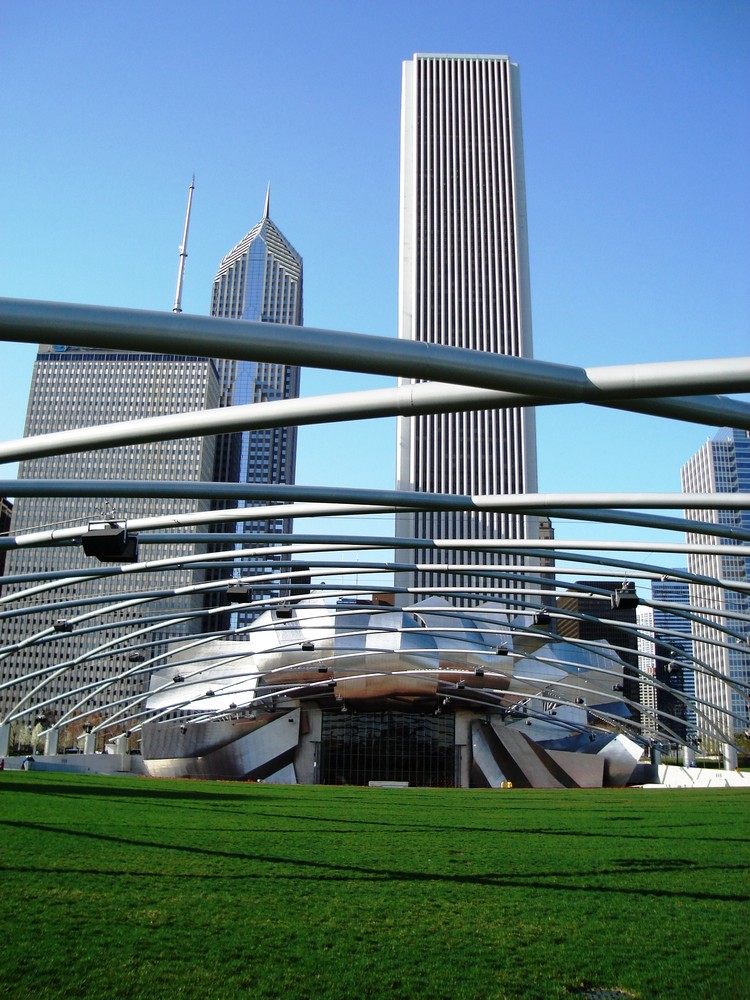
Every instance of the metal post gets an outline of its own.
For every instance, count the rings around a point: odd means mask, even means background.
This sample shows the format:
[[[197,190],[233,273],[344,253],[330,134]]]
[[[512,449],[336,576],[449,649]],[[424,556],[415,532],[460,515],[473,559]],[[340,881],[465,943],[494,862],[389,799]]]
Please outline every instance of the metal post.
[[[737,770],[738,760],[736,747],[732,743],[726,742],[722,744],[722,753],[724,764],[724,770],[731,771]]]

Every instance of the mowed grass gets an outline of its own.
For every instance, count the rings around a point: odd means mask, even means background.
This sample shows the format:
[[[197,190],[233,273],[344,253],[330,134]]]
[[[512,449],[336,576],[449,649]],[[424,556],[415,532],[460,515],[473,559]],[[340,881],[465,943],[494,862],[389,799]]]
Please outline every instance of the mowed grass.
[[[686,791],[608,790],[599,791],[443,790],[298,787],[6,772],[0,775],[1,867],[0,994],[21,998],[245,997],[262,998],[541,998],[570,997],[583,987],[625,991],[642,999],[749,998],[750,795],[736,790]]]

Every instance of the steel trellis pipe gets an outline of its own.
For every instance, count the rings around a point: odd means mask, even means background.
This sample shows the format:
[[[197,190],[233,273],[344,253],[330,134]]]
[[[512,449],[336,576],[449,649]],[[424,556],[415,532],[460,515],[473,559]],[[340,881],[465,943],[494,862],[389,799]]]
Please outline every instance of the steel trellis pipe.
[[[696,390],[702,393],[744,391],[750,387],[750,357],[584,368],[393,338],[253,321],[61,303],[0,299],[0,339],[16,342],[49,342],[110,349],[263,361],[337,370],[353,371],[544,395],[552,399],[582,402],[608,402]]]

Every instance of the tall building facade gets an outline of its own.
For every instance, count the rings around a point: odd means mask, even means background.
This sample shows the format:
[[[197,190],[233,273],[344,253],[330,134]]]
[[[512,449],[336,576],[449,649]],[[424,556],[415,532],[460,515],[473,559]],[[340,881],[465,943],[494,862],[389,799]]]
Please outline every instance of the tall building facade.
[[[12,515],[13,503],[6,498],[0,498],[0,533],[4,538],[9,533]],[[0,576],[4,575],[5,561],[5,551],[0,549]],[[2,580],[0,580],[0,589],[2,585]]]
[[[503,56],[416,55],[402,67],[399,336],[405,339],[521,357],[532,356],[531,316],[522,136],[518,67]],[[398,420],[397,489],[451,494],[520,494],[537,490],[535,425],[533,410],[499,409],[474,412],[403,417]],[[397,535],[417,539],[520,539],[537,536],[537,519],[506,513],[405,513],[397,516]],[[465,563],[491,566],[495,560],[485,552],[441,553],[415,545],[415,562],[448,564],[458,557]],[[413,585],[421,595],[446,582],[441,573],[424,570],[401,578],[402,585]],[[472,591],[494,580],[456,572],[449,575],[449,584]],[[503,564],[521,559],[505,556]]]
[[[222,260],[213,284],[211,303],[211,316],[268,323],[303,325],[303,259],[272,221],[269,214],[270,188],[267,193],[262,218]],[[297,427],[274,427],[222,435],[217,440],[214,478],[221,482],[271,484],[294,484],[296,471]],[[217,358],[221,406],[243,405],[299,397],[300,369],[292,365]],[[291,519],[282,517],[238,521],[237,530],[248,535],[289,533],[292,529]],[[257,613],[239,609],[233,616],[226,612],[220,624],[229,626],[232,617],[236,626],[247,626]],[[286,591],[273,583],[267,588],[253,588],[253,598],[274,597]],[[221,600],[220,595],[208,593],[207,602],[210,606]],[[226,508],[234,505],[220,502],[215,506]],[[254,506],[240,501],[236,507]]]
[[[269,218],[269,198],[267,194],[262,220],[222,259],[213,285],[211,307],[211,316],[292,325],[303,325],[303,259]],[[244,483],[293,484],[295,480],[297,433],[296,426],[246,431],[222,436],[218,443],[216,461],[216,481]],[[217,359],[220,384],[220,405],[229,406],[299,397],[300,371],[298,367],[285,364]],[[291,531],[290,521],[279,519],[244,522],[241,529],[248,532]]]
[[[746,698],[722,678],[746,685],[750,682],[750,595],[747,586],[750,581],[750,559],[731,554],[733,540],[721,539],[727,554],[688,554],[688,569],[701,577],[719,579],[724,585],[720,588],[703,581],[690,584],[690,602],[705,620],[694,624],[694,652],[698,666],[695,674],[696,708],[699,729],[705,746],[732,741],[734,732],[750,727],[750,709]],[[682,490],[687,493],[750,493],[750,431],[723,428],[690,458],[681,471]],[[734,527],[750,531],[750,510],[703,510],[687,509],[684,514],[689,519]],[[696,533],[687,533],[687,543],[699,543],[706,539]],[[731,589],[734,582],[741,589]]]
[[[193,569],[124,574],[85,555],[80,545],[14,549],[7,553],[0,625],[0,645],[6,654],[0,661],[0,684],[36,672],[34,704],[71,692],[49,708],[53,721],[76,704],[98,707],[147,690],[147,679],[129,659],[126,624],[146,615],[153,620],[172,614],[188,618],[149,632],[141,641],[152,643],[200,629],[202,600],[192,595],[166,597],[119,611],[117,625],[99,631],[96,616],[79,629],[33,641],[59,618],[106,607],[128,595],[186,587],[197,582]],[[48,345],[41,344],[35,360],[25,426],[25,436],[215,407],[218,403],[218,372],[212,359]],[[19,479],[209,481],[214,464],[214,438],[191,439],[146,443],[29,460],[19,463]],[[10,531],[14,534],[80,526],[83,535],[92,521],[131,519],[206,510],[207,502],[198,500],[120,499],[111,502],[93,497],[18,497],[14,506]],[[21,596],[39,574],[71,576],[65,586],[52,591],[47,602],[45,593]],[[141,558],[155,560],[202,551],[195,546],[159,544],[140,554]],[[29,681],[20,681],[0,690],[0,705],[5,713],[33,687]],[[82,579],[80,573],[94,574],[94,578]],[[105,646],[119,635],[123,641]]]
[[[688,616],[690,609],[690,599],[689,584],[682,580],[651,580],[651,591],[653,623],[655,643],[664,651],[655,664],[656,678],[675,693],[673,702],[674,710],[672,714],[685,719],[687,736],[694,739],[696,728],[696,717],[694,708],[695,688],[695,674],[693,668],[693,622]],[[664,703],[669,704],[669,693],[664,691]]]
[[[696,717],[694,709],[695,687],[693,664],[692,622],[689,601],[689,585],[685,580],[651,580],[651,607],[640,606],[637,611],[638,624],[643,634],[639,638],[641,680],[640,687],[643,710],[642,719],[644,735],[654,738],[659,731],[673,734],[678,739],[693,745],[696,735]]]
[[[623,696],[631,703],[629,710],[632,717],[639,722],[640,687],[638,677],[639,660],[638,656],[637,607],[612,607],[612,596],[623,584],[609,580],[581,580],[576,583],[581,590],[564,592],[556,600],[557,609],[571,614],[557,618],[557,631],[562,638],[586,642],[606,640],[626,665],[623,672]]]

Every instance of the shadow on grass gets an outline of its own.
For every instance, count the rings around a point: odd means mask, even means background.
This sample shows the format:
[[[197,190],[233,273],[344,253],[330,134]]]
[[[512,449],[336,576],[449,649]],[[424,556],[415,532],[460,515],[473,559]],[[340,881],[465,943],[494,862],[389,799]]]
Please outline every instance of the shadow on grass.
[[[433,821],[428,822],[388,821],[361,818],[349,819],[342,817],[326,817],[314,812],[306,815],[295,814],[283,811],[284,820],[296,820],[306,823],[350,824],[356,826],[381,826],[411,832],[436,832],[461,834],[486,833],[496,835],[527,835],[557,837],[578,837],[596,839],[636,840],[642,843],[645,833],[641,830],[634,833],[596,831],[576,829],[564,830],[554,830],[542,827],[485,827],[476,825],[440,824]],[[691,839],[695,841],[750,843],[750,837],[702,836],[692,835]],[[647,834],[652,839],[664,835],[665,839],[681,839],[681,834],[668,827],[656,827]],[[278,819],[283,814],[258,810],[253,810],[253,816]],[[557,794],[565,794],[563,790]]]
[[[213,879],[276,879],[305,881],[316,877],[323,881],[426,882],[436,884],[463,885],[499,888],[525,888],[536,891],[608,893],[619,895],[745,903],[750,902],[750,894],[707,892],[646,887],[606,886],[544,880],[596,879],[625,874],[622,867],[588,872],[548,872],[534,880],[521,876],[494,874],[451,874],[436,872],[402,871],[262,854],[253,854],[201,847],[167,844],[52,826],[33,822],[0,820],[0,826],[28,831],[30,834],[44,832],[130,847],[180,852],[193,856],[201,856],[222,860],[244,861],[267,866],[294,867],[310,873],[274,871],[266,873],[208,874],[190,873],[190,878]],[[108,877],[141,875],[148,878],[184,878],[184,872],[136,873],[126,870],[73,869],[2,865],[3,871],[57,875],[74,874],[102,874]],[[640,871],[649,873],[674,872],[677,864],[691,872],[744,870],[744,866],[704,865],[688,861],[643,859]]]
[[[188,781],[180,782],[147,779],[135,785],[118,784],[119,778],[112,783],[82,782],[71,784],[40,779],[35,775],[7,786],[8,792],[25,794],[87,799],[91,797],[193,803],[195,808],[201,809],[218,804],[242,803],[253,807],[250,815],[278,820],[357,827],[364,826],[404,831],[461,834],[493,834],[595,839],[643,840],[644,831],[633,832],[573,829],[553,829],[531,826],[518,828],[456,824],[441,824],[431,820],[400,818],[390,820],[322,815],[307,796],[310,790],[305,788],[305,804],[311,803],[310,812],[300,814],[283,808],[273,811],[255,806],[267,807],[270,798],[281,802],[285,808],[290,804],[290,786],[262,785],[262,797],[253,800],[253,792],[258,786],[244,785],[237,791],[229,790],[225,785],[213,790]],[[537,809],[549,809],[549,799],[545,796],[544,800],[535,802],[525,798],[512,802],[506,798],[497,800],[497,808],[504,813],[518,811],[528,815]],[[618,806],[613,805],[613,809],[586,806],[587,816],[597,812],[613,822],[624,821],[630,823],[644,816],[612,814]],[[690,838],[697,842],[750,843],[750,837],[718,835],[701,835],[693,833]],[[652,838],[679,839],[672,828],[655,826],[648,835]],[[415,808],[428,810],[434,818],[434,804],[410,799],[408,805],[409,815],[414,816]],[[560,797],[560,792],[556,790],[552,794]]]
[[[173,799],[197,799],[206,801],[247,800],[247,793],[205,790],[192,786],[188,788],[178,787],[171,787],[167,784],[144,782],[142,787],[89,784],[70,784],[40,781],[31,778],[27,781],[15,783],[8,789],[13,793],[72,796],[77,797],[154,798]]]
[[[137,786],[91,783],[68,784],[34,779],[14,783],[6,789],[10,792],[86,799],[91,797],[192,802],[197,809],[210,804],[231,803],[255,804],[248,786],[235,793],[224,788],[214,791],[191,784],[187,787],[160,781],[145,781]],[[441,824],[431,820],[410,821],[401,817],[394,821],[370,818],[349,819],[341,816],[327,817],[313,807],[308,814],[291,813],[286,808],[275,811],[253,808],[251,815],[306,823],[375,827],[412,832],[424,832],[461,834],[526,835],[567,838],[642,840],[644,835],[642,831],[632,833],[574,829],[551,829],[544,827],[487,827],[476,825]],[[750,837],[704,836],[692,834],[694,841],[750,843]],[[527,814],[527,800],[517,805],[504,801],[497,806],[505,813],[514,808]],[[263,785],[263,798],[255,801],[264,807],[277,790],[272,786]],[[648,836],[674,839],[674,832],[668,827],[654,829]],[[278,797],[285,805],[289,804],[289,785],[278,789]],[[635,817],[610,816],[612,820],[625,819],[630,823]],[[587,809],[587,814],[607,811]],[[414,809],[409,801],[409,813],[413,815]],[[425,809],[435,810],[432,805],[424,805]]]

